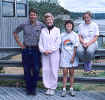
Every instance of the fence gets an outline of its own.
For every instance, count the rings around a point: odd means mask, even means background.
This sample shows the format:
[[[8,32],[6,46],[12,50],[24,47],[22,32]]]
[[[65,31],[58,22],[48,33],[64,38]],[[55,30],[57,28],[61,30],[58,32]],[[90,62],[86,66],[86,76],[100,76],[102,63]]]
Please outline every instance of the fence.
[[[22,67],[22,63],[23,62],[14,60],[10,60],[3,58],[5,59],[0,59],[0,67]],[[81,82],[90,82],[95,83],[93,82],[97,83],[95,82],[101,83],[99,82],[104,83],[105,83],[105,77],[75,77],[75,79],[78,83],[78,81]],[[1,73],[0,76],[0,80],[19,80],[24,78],[23,75],[9,74]],[[6,53],[4,52],[9,53],[13,53],[15,55],[19,54],[20,52],[21,54],[21,48],[0,48],[0,53]],[[99,57],[105,57],[105,49],[97,49],[95,55],[95,57],[101,58]],[[94,63],[93,65],[93,69],[96,70],[105,70],[105,64],[101,63],[100,64]],[[82,64],[81,62],[79,65],[80,66],[78,70],[83,69]],[[61,78],[59,75],[59,79],[61,79]]]

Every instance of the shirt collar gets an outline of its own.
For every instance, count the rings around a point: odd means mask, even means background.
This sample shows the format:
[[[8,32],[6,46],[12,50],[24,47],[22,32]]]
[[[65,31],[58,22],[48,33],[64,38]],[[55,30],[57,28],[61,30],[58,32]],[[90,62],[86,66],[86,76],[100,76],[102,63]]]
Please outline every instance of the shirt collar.
[[[38,25],[38,19],[34,25],[33,23],[33,27],[34,26]],[[30,24],[30,19],[29,21],[28,19],[27,24],[32,25],[31,22]]]

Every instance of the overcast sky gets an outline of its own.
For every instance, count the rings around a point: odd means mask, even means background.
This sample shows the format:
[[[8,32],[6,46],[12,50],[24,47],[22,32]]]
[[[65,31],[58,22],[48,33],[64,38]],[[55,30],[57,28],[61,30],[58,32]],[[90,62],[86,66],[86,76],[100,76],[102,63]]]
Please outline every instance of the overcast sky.
[[[88,11],[88,10],[92,12],[98,13],[102,12],[105,13],[105,0],[59,0],[61,6],[65,7],[64,8],[69,10],[70,11],[77,12],[81,12]]]

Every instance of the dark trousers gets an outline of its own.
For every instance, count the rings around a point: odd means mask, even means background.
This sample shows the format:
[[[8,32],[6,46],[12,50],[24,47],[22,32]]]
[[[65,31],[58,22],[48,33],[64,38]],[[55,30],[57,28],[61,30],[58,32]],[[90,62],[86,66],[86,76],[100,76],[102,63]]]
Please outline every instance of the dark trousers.
[[[39,48],[26,48],[22,50],[22,61],[24,68],[24,77],[26,84],[26,88],[27,92],[31,92],[35,91],[35,90],[37,86],[37,82],[39,77],[40,67],[41,66],[40,61],[40,53],[38,49]]]

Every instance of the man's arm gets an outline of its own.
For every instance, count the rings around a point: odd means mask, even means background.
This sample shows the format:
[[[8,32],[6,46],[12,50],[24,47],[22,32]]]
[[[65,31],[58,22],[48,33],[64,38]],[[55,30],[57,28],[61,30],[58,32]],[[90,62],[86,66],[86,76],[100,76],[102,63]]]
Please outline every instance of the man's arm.
[[[21,41],[20,42],[19,37],[16,32],[13,32],[14,36],[15,39],[17,44],[23,49],[25,48],[25,47]]]
[[[17,44],[18,44],[22,49],[26,47],[22,44],[24,43],[21,43],[21,41],[19,39],[18,33],[22,31],[24,28],[24,24],[20,24],[15,30],[13,33],[15,39]]]

